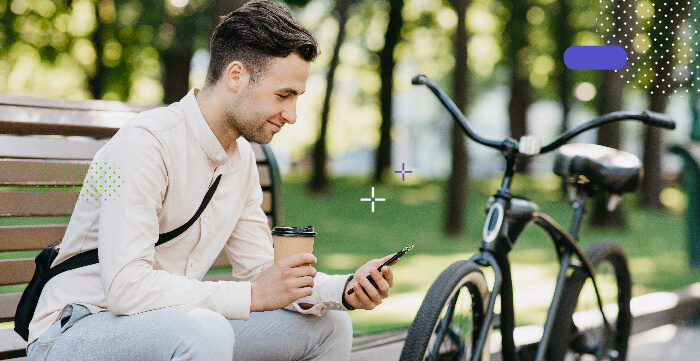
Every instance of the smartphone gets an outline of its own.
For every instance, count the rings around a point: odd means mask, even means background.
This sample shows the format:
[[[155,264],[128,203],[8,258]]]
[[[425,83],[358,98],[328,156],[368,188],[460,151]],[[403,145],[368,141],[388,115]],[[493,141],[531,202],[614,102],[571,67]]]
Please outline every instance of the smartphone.
[[[388,266],[395,262],[396,261],[401,257],[404,255],[414,247],[414,244],[410,244],[402,249],[393,256],[376,269],[381,272],[381,270],[384,266]],[[378,287],[376,283],[372,277],[367,277],[367,278],[372,285],[376,288]],[[354,293],[354,289],[350,289],[347,294],[349,295]]]

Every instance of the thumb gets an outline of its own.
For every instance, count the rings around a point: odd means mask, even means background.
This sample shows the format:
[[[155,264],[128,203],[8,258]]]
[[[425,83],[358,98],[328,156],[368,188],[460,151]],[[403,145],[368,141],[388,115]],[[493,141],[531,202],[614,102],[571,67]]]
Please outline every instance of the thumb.
[[[394,256],[397,253],[393,253],[393,254],[388,255],[380,259],[381,263],[379,264],[383,264],[384,263]],[[397,263],[398,261],[398,259],[394,261],[388,266],[391,266]]]

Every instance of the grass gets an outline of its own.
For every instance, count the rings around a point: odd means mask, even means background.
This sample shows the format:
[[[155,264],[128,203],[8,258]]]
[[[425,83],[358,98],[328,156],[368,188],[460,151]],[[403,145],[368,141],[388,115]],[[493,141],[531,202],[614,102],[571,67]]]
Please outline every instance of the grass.
[[[489,195],[499,187],[498,179],[473,182],[469,193],[466,231],[462,237],[448,237],[443,235],[444,184],[436,181],[412,183],[392,182],[379,186],[366,179],[338,179],[332,182],[332,192],[325,196],[315,196],[308,193],[304,179],[289,177],[284,182],[285,205],[285,226],[315,225],[318,235],[313,251],[319,260],[318,270],[332,274],[350,273],[369,260],[395,252],[411,242],[417,246],[394,267],[395,281],[391,296],[373,311],[354,311],[350,313],[357,334],[409,326],[428,288],[443,269],[455,261],[468,258],[479,248],[485,212],[483,207]],[[664,290],[671,290],[691,284],[700,278],[700,271],[688,271],[684,218],[681,212],[643,210],[637,207],[634,195],[628,195],[623,202],[629,225],[626,230],[608,231],[592,229],[585,220],[580,233],[580,244],[584,249],[598,239],[607,238],[617,240],[627,252],[635,285],[633,291],[635,295]],[[523,234],[510,255],[513,267],[517,324],[543,324],[554,287],[558,264],[552,243],[543,231],[531,226]],[[513,188],[515,194],[526,195],[567,228],[573,212],[566,201],[561,199],[558,179],[553,176],[534,179],[516,178]],[[387,200],[375,203],[375,213],[368,202],[361,202],[360,198],[369,198],[372,185],[376,196]]]
[[[369,179],[335,179],[332,184],[332,192],[325,196],[315,196],[308,193],[305,180],[297,177],[287,177],[284,182],[284,202],[285,226],[315,226],[318,233],[314,249],[319,262],[316,269],[331,274],[349,274],[369,260],[395,252],[409,243],[415,243],[416,247],[392,268],[396,279],[391,296],[373,311],[350,311],[356,334],[409,326],[427,290],[440,272],[455,261],[468,258],[479,248],[485,212],[483,207],[489,195],[498,188],[499,179],[475,181],[471,184],[468,202],[466,233],[459,237],[443,236],[444,184],[438,181],[414,182],[393,181],[383,185],[373,184]],[[700,280],[700,271],[690,271],[688,266],[684,216],[680,211],[652,211],[639,209],[633,194],[622,201],[628,217],[629,229],[610,232],[592,229],[584,222],[580,234],[580,244],[584,249],[598,239],[609,238],[620,242],[630,258],[635,295],[683,287]],[[558,266],[552,244],[543,231],[532,226],[524,232],[510,255],[513,270],[517,324],[542,324],[553,290]],[[530,179],[524,177],[516,178],[513,188],[515,194],[526,195],[567,228],[572,212],[567,202],[561,199],[558,180],[553,176]],[[1,224],[51,223],[63,220],[11,219],[0,219]],[[359,199],[370,197],[371,186],[375,186],[375,196],[387,200],[375,203],[375,213],[370,212],[370,203]],[[0,286],[0,293],[20,291],[23,285]],[[14,258],[18,254],[0,253],[0,258]],[[23,255],[33,257],[35,253]]]

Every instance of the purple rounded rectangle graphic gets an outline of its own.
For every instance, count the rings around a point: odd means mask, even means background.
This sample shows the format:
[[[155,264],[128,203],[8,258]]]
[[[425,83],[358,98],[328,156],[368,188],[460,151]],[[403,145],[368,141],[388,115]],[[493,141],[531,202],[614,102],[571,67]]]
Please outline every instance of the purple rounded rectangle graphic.
[[[566,66],[573,70],[617,70],[623,67],[627,61],[627,55],[624,49],[619,46],[572,46],[567,48],[564,54],[564,61]]]

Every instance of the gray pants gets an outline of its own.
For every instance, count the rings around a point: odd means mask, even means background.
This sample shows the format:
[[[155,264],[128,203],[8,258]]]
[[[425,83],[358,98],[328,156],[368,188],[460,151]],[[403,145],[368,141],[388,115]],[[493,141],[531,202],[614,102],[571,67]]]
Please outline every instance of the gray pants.
[[[55,323],[28,347],[28,361],[47,360],[93,361],[184,360],[222,361],[239,360],[348,360],[352,341],[352,326],[348,315],[342,311],[329,311],[323,316],[305,315],[285,310],[251,313],[249,321],[229,320],[212,311],[196,308],[174,307],[145,312],[128,316],[117,316],[109,311],[92,314],[84,307],[79,305],[69,305],[61,319]]]

